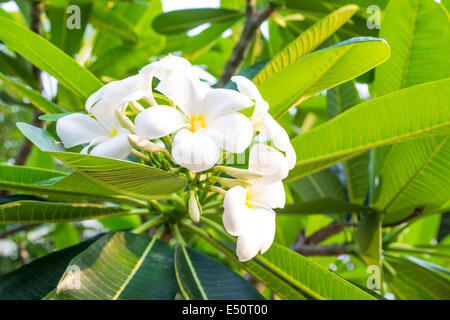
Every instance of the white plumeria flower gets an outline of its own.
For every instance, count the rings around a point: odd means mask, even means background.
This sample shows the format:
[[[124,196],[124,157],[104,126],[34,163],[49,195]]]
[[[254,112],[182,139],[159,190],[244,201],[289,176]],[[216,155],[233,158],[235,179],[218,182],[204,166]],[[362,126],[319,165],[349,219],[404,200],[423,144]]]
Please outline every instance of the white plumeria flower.
[[[167,79],[162,78],[156,89],[170,99],[179,107],[181,111],[173,107],[161,105],[151,107],[139,113],[135,120],[136,132],[139,136],[150,139],[157,139],[178,131],[174,138],[172,149],[172,157],[176,163],[195,172],[205,171],[213,166],[217,161],[220,154],[220,148],[233,153],[241,153],[248,147],[253,135],[253,131],[249,119],[236,111],[252,106],[253,102],[245,95],[235,91],[226,89],[211,89],[190,73],[180,71],[169,74]]]
[[[285,194],[282,181],[287,175],[289,170],[286,158],[278,151],[264,144],[255,144],[251,149],[249,161],[249,170],[259,173],[263,176],[254,180],[250,180],[251,186],[244,188],[239,186],[229,189],[226,193],[224,199],[224,204],[223,223],[225,228],[231,235],[238,236],[236,253],[240,261],[246,261],[251,259],[260,252],[263,253],[268,250],[272,243],[275,235],[275,212],[271,209],[278,208],[283,208],[285,204]]]
[[[130,153],[132,148],[128,140],[129,131],[119,125],[117,121],[111,121],[111,117],[107,117],[102,119],[97,118],[104,121],[99,121],[84,114],[71,114],[58,119],[56,127],[57,133],[66,148],[70,148],[77,145],[88,144],[81,151],[82,154],[86,154],[92,146],[93,148],[89,153],[94,155],[119,159],[125,159]],[[105,125],[105,123],[110,123],[114,123],[110,126]]]
[[[261,132],[269,137],[278,149],[286,153],[286,157],[288,161],[290,170],[294,167],[296,162],[296,154],[294,149],[286,132],[268,112],[269,108],[269,104],[264,100],[254,83],[248,79],[242,76],[234,76],[230,79],[237,84],[238,89],[241,93],[245,94],[255,101],[255,109],[250,121],[255,131]]]
[[[152,97],[151,86],[149,90],[147,85],[141,75],[135,75],[122,80],[110,82],[91,95],[86,101],[85,108],[88,113],[91,113],[106,126],[110,128],[116,128],[121,126],[116,115],[116,110],[120,108],[123,112],[129,102],[135,101],[145,97],[148,98]]]
[[[152,85],[153,77],[157,77],[160,82],[157,89],[162,92],[160,89],[167,87],[175,87],[183,86],[184,76],[195,78],[196,71],[188,60],[170,54],[157,61],[152,63],[144,67],[140,70],[141,83],[145,84],[145,87],[149,90],[150,94],[149,98],[152,105],[157,105],[157,104],[152,95]],[[183,78],[179,76],[183,74]]]

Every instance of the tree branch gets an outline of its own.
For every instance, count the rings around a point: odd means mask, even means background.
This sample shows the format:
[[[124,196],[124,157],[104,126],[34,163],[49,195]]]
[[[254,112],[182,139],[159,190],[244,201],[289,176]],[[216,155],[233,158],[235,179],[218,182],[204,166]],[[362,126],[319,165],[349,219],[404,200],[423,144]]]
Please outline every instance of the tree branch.
[[[327,256],[338,255],[346,253],[350,251],[347,245],[343,244],[317,245],[317,244],[342,231],[344,227],[355,226],[359,224],[351,223],[343,223],[333,222],[327,226],[317,231],[310,236],[306,236],[306,232],[304,228],[301,229],[299,234],[294,244],[290,248],[295,251],[303,255],[308,256]]]
[[[41,33],[41,16],[43,12],[43,6],[41,2],[31,2],[30,25],[30,29],[34,32],[40,35]],[[33,144],[25,137],[24,140],[20,148],[18,153],[15,158],[14,165],[24,165],[28,157],[31,152]],[[41,71],[36,66],[32,65],[32,73],[36,81],[38,91],[42,93],[42,88]],[[42,127],[43,121],[39,120],[39,116],[43,114],[39,109],[35,109],[31,121],[31,125],[38,127]]]
[[[424,206],[420,206],[416,208],[415,208],[413,213],[405,218],[397,222],[388,224],[383,224],[382,227],[384,228],[388,227],[392,227],[400,225],[409,221],[417,217],[418,217],[422,216],[425,210],[425,208]]]
[[[238,42],[234,48],[231,56],[227,62],[225,67],[222,73],[217,87],[220,88],[224,87],[236,72],[240,66],[247,53],[249,45],[253,40],[256,34],[256,32],[263,22],[272,14],[275,9],[275,7],[269,2],[268,6],[263,10],[259,12],[255,12],[254,8],[256,0],[247,0],[246,11],[246,19],[242,33]]]

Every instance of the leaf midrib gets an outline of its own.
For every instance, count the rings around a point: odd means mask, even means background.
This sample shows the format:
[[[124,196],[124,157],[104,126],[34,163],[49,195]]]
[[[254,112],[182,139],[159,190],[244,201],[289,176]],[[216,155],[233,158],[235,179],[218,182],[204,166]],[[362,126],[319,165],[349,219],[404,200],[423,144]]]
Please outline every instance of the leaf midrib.
[[[156,237],[153,237],[146,248],[141,256],[138,260],[135,266],[126,280],[118,290],[112,299],[113,300],[117,300],[126,288],[137,272],[147,257],[157,239]]]
[[[448,141],[450,137],[447,137],[443,139],[443,140],[436,148],[433,152],[427,159],[416,171],[413,176],[410,177],[410,178],[396,194],[386,205],[383,210],[383,211],[387,212],[388,208],[392,206],[409,186],[414,182],[415,178],[421,174],[428,166],[433,160],[434,158]]]
[[[195,283],[201,295],[204,300],[208,300],[208,298],[199,279],[194,267],[193,268],[192,262],[184,246],[180,244],[181,249],[184,256],[187,262],[188,267],[191,272],[192,275]],[[187,299],[191,299],[190,298],[187,292],[186,292],[183,287],[183,296],[184,294]],[[180,287],[182,287],[182,281],[179,281]],[[175,266],[177,272],[178,270],[177,265],[176,263]],[[178,276],[178,272],[177,273],[177,278]],[[174,254],[177,254],[177,250],[176,253]]]

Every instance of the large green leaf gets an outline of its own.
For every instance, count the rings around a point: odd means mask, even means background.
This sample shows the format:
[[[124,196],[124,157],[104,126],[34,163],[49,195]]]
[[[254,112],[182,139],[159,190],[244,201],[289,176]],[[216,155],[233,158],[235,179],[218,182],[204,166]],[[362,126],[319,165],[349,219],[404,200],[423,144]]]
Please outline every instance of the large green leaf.
[[[147,236],[121,232],[106,235],[95,242],[86,250],[73,259],[59,282],[57,289],[57,299],[108,300],[126,300],[171,299],[175,296],[177,286],[174,268],[173,251],[161,241]],[[79,277],[80,287],[73,286],[73,267],[80,271],[75,274]]]
[[[396,144],[389,153],[381,173],[380,184],[377,189],[378,195],[376,199],[375,206],[387,212],[383,223],[391,223],[399,221],[414,213],[415,208],[424,206],[427,214],[435,212],[450,198],[450,135],[418,139]]]
[[[104,205],[84,203],[62,203],[38,201],[24,200],[7,203],[0,206],[0,223],[32,223],[55,222],[76,221],[92,219],[96,219],[127,214],[129,213],[129,211],[119,207],[109,207]]]
[[[239,266],[244,269],[254,277],[266,285],[271,290],[278,295],[281,299],[290,300],[306,300],[305,296],[289,283],[272,272],[257,262],[252,260],[243,263],[238,260],[234,251],[227,245],[214,239],[210,234],[203,230],[198,228],[195,228],[187,224],[184,224],[187,228],[201,237],[217,249],[224,253],[228,259]]]
[[[46,15],[50,21],[51,28],[50,29],[50,41],[63,51],[72,56],[79,48],[87,24],[89,20],[92,7],[92,3],[86,1],[74,0],[61,0],[59,5],[55,5],[50,2],[45,8]],[[70,20],[75,18],[75,16],[79,12],[79,16],[78,16],[80,24],[74,28],[69,28],[68,24]],[[69,6],[76,6],[78,11],[68,11]]]
[[[166,172],[160,169],[132,162],[82,154],[62,152],[51,152],[49,153],[84,175],[109,189],[113,190],[120,194],[120,193],[143,198],[152,198],[157,195],[163,195],[170,194],[182,188],[186,183],[186,179]]]
[[[348,196],[351,202],[359,203],[363,203],[367,195],[369,182],[369,171],[368,169],[370,157],[368,152],[362,154],[342,162],[344,169],[348,194]],[[358,104],[360,100],[354,81],[349,81],[327,91],[327,112],[329,119],[331,119]]]
[[[330,198],[321,198],[319,199],[286,205],[283,209],[276,209],[277,214],[282,215],[301,215],[324,214],[343,214],[351,212],[380,212],[374,208],[352,203],[347,202],[342,200]]]
[[[22,166],[18,166],[0,165],[0,188],[8,190],[20,191],[35,194],[41,194],[58,197],[58,199],[63,198],[71,198],[87,200],[96,200],[109,201],[119,203],[134,203],[126,197],[117,195],[117,193],[108,189],[79,173],[75,172],[69,175],[61,172]]]
[[[450,79],[446,79],[412,87],[360,104],[327,122],[294,138],[292,142],[297,154],[297,165],[290,173],[288,180],[292,180],[306,175],[356,155],[374,147],[391,144],[402,140],[436,132],[443,134],[448,132],[450,124],[450,107],[448,103],[450,99]]]
[[[205,23],[216,23],[232,19],[244,15],[240,11],[216,8],[202,8],[198,9],[191,9],[179,10],[163,13],[155,18],[152,25],[154,30],[163,34],[173,34],[182,33]]]
[[[391,48],[391,57],[388,62],[376,69],[375,86],[376,95],[381,96],[403,88],[418,84],[450,77],[450,27],[449,18],[441,6],[433,0],[398,0],[390,2],[386,9],[380,36],[388,41]]]
[[[291,186],[293,190],[303,201],[307,201],[316,200],[322,198],[330,198],[342,200],[346,199],[345,191],[344,187],[334,172],[329,169],[324,169],[324,170],[314,173],[305,177],[292,182]]]
[[[16,93],[23,98],[27,99],[31,104],[40,110],[45,113],[62,113],[66,112],[66,110],[45,98],[37,91],[29,88],[24,85],[9,79],[0,73],[0,78],[1,82],[8,86],[10,90]]]
[[[342,278],[332,272],[327,270],[311,260],[289,249],[275,243],[273,243],[270,249],[264,254],[256,258],[261,263],[278,274],[310,296],[317,299],[357,300],[373,300],[373,296],[369,294]]]
[[[175,269],[179,286],[186,299],[193,300],[258,300],[264,299],[253,286],[240,276],[221,264],[206,255],[184,245],[178,244],[175,250]]]
[[[426,268],[424,264],[417,263],[418,259],[407,257],[386,256],[386,259],[390,266],[394,269],[395,273],[393,274],[386,267],[386,279],[389,286],[394,292],[398,298],[408,300],[412,299],[427,300],[446,300],[450,299],[450,282],[449,278],[441,274],[430,268]]]
[[[0,300],[35,300],[44,298],[56,287],[59,281],[71,259],[84,250],[96,240],[97,237],[85,241],[75,246],[49,254],[41,258],[39,258],[24,266],[0,278]]]
[[[260,85],[264,80],[293,63],[306,54],[312,51],[329,37],[353,16],[359,9],[357,5],[348,5],[339,9],[322,19],[307,30],[299,35],[296,39],[291,42],[275,55],[272,59],[256,76],[253,80],[256,85]]]
[[[4,17],[0,17],[0,40],[5,42],[7,46],[21,55],[42,70],[47,72],[61,82],[66,88],[83,97],[87,97],[102,86],[102,82],[99,80],[86,69],[81,66],[74,60],[62,51],[42,37]]]
[[[392,49],[392,59],[377,71],[375,84],[376,94],[381,95],[419,83],[450,77],[450,68],[446,62],[450,60],[450,25],[448,16],[441,6],[431,0],[423,0],[405,1],[401,0],[390,4],[386,9],[385,26],[382,32],[386,38],[390,41]],[[388,212],[385,223],[390,223],[398,221],[413,213],[417,207],[424,206],[429,214],[441,206],[450,196],[444,182],[450,179],[447,173],[449,145],[443,140],[434,137],[402,143],[394,146],[389,150],[377,150],[377,166],[381,168],[379,174],[380,183],[376,191],[379,196],[377,206],[383,206]],[[445,168],[438,175],[428,172],[441,167]],[[435,48],[432,54],[424,54],[424,48]],[[403,26],[399,33],[398,29],[399,25]],[[433,180],[433,176],[437,177],[437,181]]]
[[[381,64],[389,58],[390,50],[388,45],[383,39],[369,38],[354,38],[328,48],[309,54],[294,62],[285,68],[280,70],[261,83],[258,87],[263,97],[270,105],[270,112],[274,117],[278,119],[292,107],[322,91],[350,80],[360,75]]]

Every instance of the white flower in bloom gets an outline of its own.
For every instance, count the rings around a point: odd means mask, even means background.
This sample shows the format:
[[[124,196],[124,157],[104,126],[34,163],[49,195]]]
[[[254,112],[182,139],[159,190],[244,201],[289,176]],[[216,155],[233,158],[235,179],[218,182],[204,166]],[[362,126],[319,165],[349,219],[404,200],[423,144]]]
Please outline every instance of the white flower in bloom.
[[[169,72],[166,79],[163,74],[156,89],[174,102],[181,111],[173,107],[160,105],[151,107],[139,113],[135,120],[136,132],[139,136],[150,139],[157,139],[178,131],[174,138],[172,149],[172,157],[176,163],[195,172],[205,171],[213,166],[218,160],[220,148],[235,153],[241,153],[249,146],[253,133],[249,119],[236,111],[252,106],[253,102],[245,95],[235,91],[226,89],[212,89],[205,85],[195,76],[187,72]]]
[[[144,83],[150,94],[149,98],[152,105],[157,105],[157,104],[152,95],[152,85],[153,77],[156,77],[160,82],[157,89],[164,93],[161,89],[169,87],[174,88],[185,85],[183,83],[185,76],[195,78],[195,71],[189,61],[183,58],[169,54],[169,55],[142,68],[139,73],[141,78],[141,83]]]
[[[273,241],[275,233],[275,212],[271,209],[276,208],[283,208],[285,204],[285,194],[282,181],[287,175],[289,170],[289,166],[285,157],[278,151],[264,144],[255,144],[251,149],[249,161],[249,170],[259,173],[263,176],[254,180],[250,180],[251,186],[246,188],[238,186],[230,189],[225,193],[224,204],[223,223],[225,228],[231,235],[238,236],[236,252],[240,261],[246,261],[253,258],[259,252],[263,253],[268,250]]]
[[[89,153],[93,155],[121,159],[125,159],[130,153],[132,148],[128,140],[129,131],[116,124],[112,121],[113,125],[109,126],[105,123],[111,123],[110,117],[104,118],[102,122],[83,114],[72,114],[58,119],[56,127],[57,133],[66,148],[69,148],[78,145],[89,144],[82,149],[81,153],[86,154],[92,146],[93,148]]]
[[[269,104],[264,100],[254,83],[248,79],[242,76],[232,76],[232,81],[236,83],[238,90],[255,100],[255,109],[251,119],[252,125],[255,131],[261,132],[269,137],[278,149],[286,153],[286,157],[288,161],[290,170],[294,167],[296,162],[296,154],[293,148],[288,135],[286,132],[268,112],[269,108]]]
[[[109,128],[116,128],[121,126],[116,115],[116,110],[120,108],[124,111],[127,103],[138,100],[144,97],[149,98],[153,95],[152,94],[141,75],[135,75],[122,80],[110,82],[91,95],[87,100],[85,106],[87,112],[92,114],[102,123]]]

